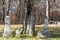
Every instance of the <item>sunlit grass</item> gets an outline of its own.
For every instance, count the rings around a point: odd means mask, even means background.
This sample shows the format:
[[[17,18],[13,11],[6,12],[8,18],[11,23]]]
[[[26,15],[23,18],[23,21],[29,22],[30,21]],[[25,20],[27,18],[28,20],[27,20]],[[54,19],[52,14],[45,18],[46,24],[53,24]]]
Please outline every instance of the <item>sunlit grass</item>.
[[[35,29],[36,33],[36,36],[34,37],[28,37],[28,36],[24,38],[24,34],[23,37],[14,37],[6,38],[0,37],[0,40],[60,40],[60,27],[52,25],[54,26],[50,27],[49,26],[49,31],[52,35],[52,37],[50,38],[46,38],[42,39],[37,37],[37,31],[39,30],[44,31],[44,28],[42,27],[43,25],[39,26],[38,25]],[[11,25],[11,30],[15,30],[21,28],[23,26],[21,25]],[[3,31],[4,27],[4,25],[0,25],[0,32]]]
[[[36,38],[2,38],[1,36],[0,40],[60,40],[60,38],[49,38],[47,39],[48,38],[43,39],[34,37]]]

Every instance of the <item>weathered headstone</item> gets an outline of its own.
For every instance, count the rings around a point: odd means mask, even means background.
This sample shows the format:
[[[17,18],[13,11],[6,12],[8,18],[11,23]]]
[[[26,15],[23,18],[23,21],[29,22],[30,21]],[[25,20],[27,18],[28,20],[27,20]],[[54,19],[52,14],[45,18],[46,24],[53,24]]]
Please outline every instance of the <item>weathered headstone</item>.
[[[44,33],[46,37],[49,35],[48,32],[48,19],[49,18],[45,17],[44,24]]]
[[[11,17],[7,16],[5,18],[5,26],[4,30],[3,37],[9,37],[11,35],[10,26],[10,18]]]
[[[44,24],[44,31],[47,32],[48,32],[48,19],[49,18],[45,17]]]
[[[48,28],[48,22],[49,24],[48,19],[46,16],[45,19],[44,22],[45,20],[44,27],[44,32],[43,32],[46,38],[47,37],[51,37],[52,35],[49,33]]]

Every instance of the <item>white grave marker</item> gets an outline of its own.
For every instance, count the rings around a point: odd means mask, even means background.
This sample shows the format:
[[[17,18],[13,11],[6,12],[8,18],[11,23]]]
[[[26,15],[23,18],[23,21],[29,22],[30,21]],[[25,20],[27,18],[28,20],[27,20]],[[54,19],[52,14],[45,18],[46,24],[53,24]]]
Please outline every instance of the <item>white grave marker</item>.
[[[7,36],[11,35],[10,28],[10,18],[11,17],[7,16],[5,18],[5,26],[3,36],[5,37],[9,37]]]

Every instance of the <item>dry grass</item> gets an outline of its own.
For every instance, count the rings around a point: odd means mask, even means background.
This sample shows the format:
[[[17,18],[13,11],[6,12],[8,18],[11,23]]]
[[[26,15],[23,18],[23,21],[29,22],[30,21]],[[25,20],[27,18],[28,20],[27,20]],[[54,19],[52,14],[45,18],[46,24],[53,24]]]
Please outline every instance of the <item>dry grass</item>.
[[[51,38],[45,39],[33,38],[4,38],[0,37],[0,40],[60,40],[60,38]]]
[[[11,29],[21,28],[23,26],[21,25],[11,25]],[[4,25],[0,24],[0,30],[1,32],[4,28]]]
[[[15,25],[11,25],[11,29],[15,29],[18,28],[16,29],[23,27],[23,25],[19,24]],[[50,24],[49,23],[49,27],[53,27],[56,28],[56,27],[60,28],[60,25]],[[1,32],[4,28],[4,25],[2,24],[0,24],[0,30]],[[44,25],[35,25],[35,27],[44,27]]]
[[[59,32],[60,29],[59,25],[55,25],[55,24],[49,24],[49,30],[52,31],[51,33],[53,33],[53,35],[54,37],[51,38],[48,38],[48,39],[39,39],[38,37],[34,37],[34,38],[15,38],[15,37],[14,38],[8,38],[8,39],[0,37],[0,40],[60,40],[60,36],[58,37],[58,35],[60,35],[60,34],[57,33]],[[11,25],[11,29],[21,28],[23,26],[18,24],[18,25]],[[35,27],[38,29],[39,28],[41,29],[44,25],[35,25]],[[4,25],[0,24],[0,31],[2,31],[4,29]],[[52,31],[53,29],[54,31]],[[41,27],[41,28],[40,27]]]
[[[11,25],[11,29],[14,29],[23,27],[23,25],[18,24],[16,25]],[[56,28],[56,27],[60,28],[60,25],[50,24],[49,23],[49,27],[53,27]],[[0,30],[1,32],[4,28],[4,25],[2,24],[0,24]],[[35,25],[35,27],[44,27],[44,25]]]

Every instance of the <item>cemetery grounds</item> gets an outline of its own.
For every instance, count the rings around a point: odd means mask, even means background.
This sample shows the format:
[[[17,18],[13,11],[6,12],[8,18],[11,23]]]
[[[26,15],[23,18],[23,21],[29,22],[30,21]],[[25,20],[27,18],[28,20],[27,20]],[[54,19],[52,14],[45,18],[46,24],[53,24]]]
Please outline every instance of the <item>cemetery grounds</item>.
[[[12,37],[6,38],[0,37],[0,40],[60,40],[60,26],[59,28],[60,25],[53,24],[49,24],[49,28],[48,29],[52,36],[53,37],[45,38],[38,38],[37,33],[38,29],[42,31],[43,31],[44,27],[43,29],[43,25],[35,25],[36,36],[32,37],[28,37],[25,33],[23,36],[23,34],[19,36],[20,35],[14,36],[16,37]],[[16,25],[11,25],[11,31],[15,31],[17,29],[22,28],[22,25],[18,25],[20,24]],[[4,26],[3,24],[0,24],[0,36],[3,34]]]

